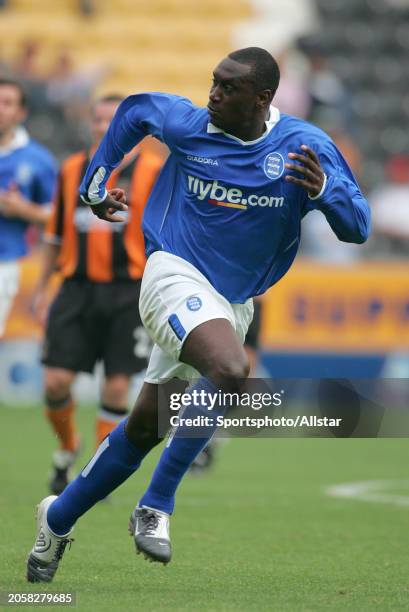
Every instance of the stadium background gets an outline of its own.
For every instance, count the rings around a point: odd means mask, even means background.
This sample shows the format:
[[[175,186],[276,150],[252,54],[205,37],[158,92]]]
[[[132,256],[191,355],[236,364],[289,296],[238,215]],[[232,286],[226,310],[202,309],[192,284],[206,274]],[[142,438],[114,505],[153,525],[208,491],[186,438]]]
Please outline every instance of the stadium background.
[[[304,220],[302,251],[290,274],[265,296],[261,343],[263,364],[271,375],[310,377],[328,376],[349,377],[395,376],[406,377],[409,373],[409,277],[407,273],[408,238],[409,204],[409,131],[405,129],[409,116],[406,57],[409,45],[409,3],[405,0],[276,0],[272,2],[260,0],[153,0],[148,3],[137,0],[62,0],[56,3],[51,0],[3,0],[0,15],[0,73],[16,75],[24,82],[29,93],[31,111],[28,126],[32,135],[49,147],[59,159],[84,145],[87,137],[86,121],[90,100],[97,94],[115,91],[127,94],[137,91],[160,90],[184,94],[199,104],[206,104],[211,68],[232,48],[254,44],[269,48],[280,61],[283,79],[275,102],[283,110],[312,120],[331,133],[358,176],[373,209],[374,231],[365,248],[340,244],[315,212]],[[24,262],[21,289],[0,347],[0,402],[40,401],[41,395],[41,371],[37,363],[41,329],[29,313],[30,297],[38,270],[38,236],[32,233],[33,255]],[[95,384],[84,378],[79,387],[85,398],[95,396]]]

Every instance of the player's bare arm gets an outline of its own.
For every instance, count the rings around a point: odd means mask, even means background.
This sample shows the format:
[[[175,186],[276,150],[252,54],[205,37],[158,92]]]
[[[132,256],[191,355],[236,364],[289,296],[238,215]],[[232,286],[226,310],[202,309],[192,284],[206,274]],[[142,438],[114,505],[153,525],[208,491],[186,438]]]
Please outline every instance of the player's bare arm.
[[[311,148],[306,145],[302,145],[301,148],[305,153],[305,154],[296,153],[292,152],[288,155],[290,159],[300,162],[302,165],[295,163],[286,163],[286,169],[302,174],[302,178],[287,174],[285,178],[289,182],[293,183],[302,187],[307,191],[310,197],[316,197],[321,191],[323,187],[325,175],[317,154]]]
[[[117,211],[127,211],[128,208],[126,204],[126,195],[123,189],[116,188],[108,190],[108,194],[104,200],[98,204],[91,205],[91,211],[99,218],[114,223],[123,222],[125,219],[121,216],[116,216]]]

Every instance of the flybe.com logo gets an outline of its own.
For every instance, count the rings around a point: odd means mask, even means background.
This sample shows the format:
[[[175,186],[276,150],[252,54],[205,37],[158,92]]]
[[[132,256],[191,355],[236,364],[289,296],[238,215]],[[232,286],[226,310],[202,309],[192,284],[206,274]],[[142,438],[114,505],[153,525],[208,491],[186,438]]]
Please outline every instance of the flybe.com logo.
[[[249,206],[254,207],[256,206],[274,208],[282,207],[284,203],[284,197],[278,197],[253,194],[244,194],[241,189],[234,187],[226,187],[222,185],[216,180],[208,182],[188,174],[188,191],[196,195],[199,200],[207,200],[210,204],[238,209],[247,210]]]

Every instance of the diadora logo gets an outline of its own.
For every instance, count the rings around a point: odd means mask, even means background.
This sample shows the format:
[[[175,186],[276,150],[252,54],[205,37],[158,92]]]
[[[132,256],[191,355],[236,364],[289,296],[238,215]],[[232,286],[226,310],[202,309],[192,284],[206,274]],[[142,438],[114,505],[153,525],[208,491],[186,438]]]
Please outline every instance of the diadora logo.
[[[244,210],[256,206],[274,208],[282,207],[284,204],[284,197],[278,197],[265,195],[251,194],[247,195],[240,189],[236,187],[226,187],[222,185],[216,180],[208,182],[188,174],[188,190],[195,195],[201,201],[207,199],[210,204]]]
[[[214,166],[218,166],[219,165],[217,160],[215,159],[205,157],[188,155],[187,158],[188,161],[192,161],[197,163],[206,164]]]

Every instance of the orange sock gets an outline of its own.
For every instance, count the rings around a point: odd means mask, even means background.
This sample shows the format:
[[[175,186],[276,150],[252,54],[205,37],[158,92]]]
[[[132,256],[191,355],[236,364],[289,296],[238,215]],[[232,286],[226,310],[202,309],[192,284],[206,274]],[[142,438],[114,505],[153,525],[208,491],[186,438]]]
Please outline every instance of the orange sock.
[[[75,451],[78,445],[78,437],[74,417],[74,409],[75,405],[72,399],[70,397],[65,404],[60,408],[51,408],[48,406],[46,410],[46,416],[60,442],[61,448],[62,450]]]
[[[117,422],[112,421],[108,421],[101,418],[97,418],[96,425],[96,442],[98,447],[105,437],[117,426]]]
[[[127,409],[113,409],[103,405],[100,409],[97,417],[95,430],[96,434],[96,442],[98,447],[103,440],[112,430],[116,428],[119,422],[125,417],[128,412]]]

